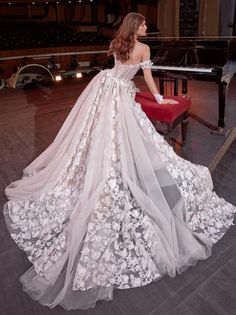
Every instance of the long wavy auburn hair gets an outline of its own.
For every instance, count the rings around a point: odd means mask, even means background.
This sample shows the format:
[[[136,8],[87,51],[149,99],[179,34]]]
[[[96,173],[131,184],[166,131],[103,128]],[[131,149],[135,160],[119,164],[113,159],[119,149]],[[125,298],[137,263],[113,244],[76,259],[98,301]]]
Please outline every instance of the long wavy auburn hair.
[[[110,55],[114,54],[117,60],[118,60],[124,63],[125,62],[130,59],[130,54],[131,54],[134,48],[135,42],[135,35],[139,27],[143,22],[145,19],[145,17],[139,13],[135,13],[131,12],[132,13],[127,14],[122,23],[115,36],[115,37],[111,43],[108,53],[108,55]]]

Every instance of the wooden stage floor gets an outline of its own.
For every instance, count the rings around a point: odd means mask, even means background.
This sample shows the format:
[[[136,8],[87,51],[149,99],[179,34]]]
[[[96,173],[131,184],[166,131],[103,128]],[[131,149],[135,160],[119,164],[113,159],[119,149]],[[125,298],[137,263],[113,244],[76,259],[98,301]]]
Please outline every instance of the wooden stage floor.
[[[5,225],[4,219],[1,212],[0,223],[1,246],[0,257],[0,315],[63,315],[67,314],[86,315],[230,315],[236,315],[236,227],[231,227],[227,234],[214,246],[212,255],[208,260],[199,262],[180,275],[173,278],[165,277],[158,282],[137,289],[121,290],[115,290],[113,302],[99,302],[94,310],[82,311],[66,311],[59,307],[49,309],[31,300],[22,290],[18,278],[31,266],[24,253],[20,251],[10,237]],[[49,86],[42,86],[22,90],[4,89],[0,90],[0,163],[1,175],[0,182],[1,192],[0,196],[1,208],[6,200],[3,191],[6,185],[20,177],[24,168],[52,142],[59,129],[79,95],[90,79],[86,77],[80,81],[70,80]],[[236,117],[236,80],[234,79],[229,89],[226,107],[226,127],[223,135],[212,135],[209,129],[196,120],[190,118],[187,143],[183,148],[176,143],[172,143],[177,153],[195,163],[203,164],[211,168],[216,192],[236,206],[236,142],[235,137]],[[189,89],[189,94],[192,100],[192,112],[212,124],[217,124],[217,86],[213,83],[191,81]],[[144,83],[142,77],[137,77],[135,81],[137,86],[144,90]],[[175,130],[173,136],[179,139],[179,131]]]

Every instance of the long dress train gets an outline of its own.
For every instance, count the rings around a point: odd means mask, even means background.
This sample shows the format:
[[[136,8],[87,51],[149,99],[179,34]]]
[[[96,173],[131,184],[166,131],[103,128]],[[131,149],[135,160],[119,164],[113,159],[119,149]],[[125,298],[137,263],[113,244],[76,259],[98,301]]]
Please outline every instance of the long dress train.
[[[114,68],[102,71],[92,79],[77,101],[52,144],[35,160],[25,169],[23,178],[9,185],[5,190],[9,199],[4,208],[5,218],[12,237],[15,241],[27,254],[33,266],[20,278],[24,288],[32,298],[49,307],[53,307],[59,304],[67,309],[85,308],[94,307],[97,300],[103,299],[108,300],[112,299],[113,289],[118,288],[123,289],[141,286],[157,280],[165,274],[174,276],[200,259],[206,259],[211,253],[211,246],[222,237],[232,223],[236,208],[219,197],[212,191],[213,187],[211,177],[207,168],[187,161],[176,155],[173,150],[155,130],[138,103],[134,99],[136,90],[132,78],[140,68],[150,67],[150,61],[128,65],[116,61]]]

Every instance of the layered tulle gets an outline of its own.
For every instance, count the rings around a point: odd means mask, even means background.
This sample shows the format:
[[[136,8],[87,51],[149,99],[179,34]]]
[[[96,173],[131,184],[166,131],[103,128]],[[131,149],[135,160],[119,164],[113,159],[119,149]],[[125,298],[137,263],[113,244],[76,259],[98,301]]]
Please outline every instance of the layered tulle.
[[[221,237],[232,223],[235,208],[212,192],[212,182],[208,170],[204,167],[193,164],[180,158],[156,131],[134,99],[135,89],[131,79],[141,66],[147,66],[147,63],[135,65],[124,65],[117,63],[113,69],[103,71],[94,78],[80,96],[53,143],[35,160],[24,171],[24,178],[9,185],[5,190],[9,200],[4,209],[6,220],[12,237],[27,254],[33,265],[21,278],[24,288],[34,299],[47,306],[53,307],[59,304],[67,309],[94,307],[98,299],[111,300],[115,288],[125,289],[148,284],[166,274],[172,276],[193,264],[198,260],[207,258],[210,254],[212,245]]]

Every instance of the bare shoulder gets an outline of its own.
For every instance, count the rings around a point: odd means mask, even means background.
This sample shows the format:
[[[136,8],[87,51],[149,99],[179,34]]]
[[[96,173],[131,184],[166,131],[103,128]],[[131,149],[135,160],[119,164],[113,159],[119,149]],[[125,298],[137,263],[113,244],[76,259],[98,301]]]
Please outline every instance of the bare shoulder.
[[[150,51],[149,46],[138,41],[135,44],[134,49],[132,53],[132,54],[131,58],[133,63],[136,63],[141,62],[145,60],[149,60],[150,58]]]
[[[145,51],[146,52],[150,51],[150,47],[147,45],[143,43],[138,41],[137,43],[137,47],[141,50]]]
[[[139,53],[139,54],[141,61],[148,60],[150,59],[150,50],[149,46],[143,43],[139,42],[135,43],[137,44],[137,50]]]

